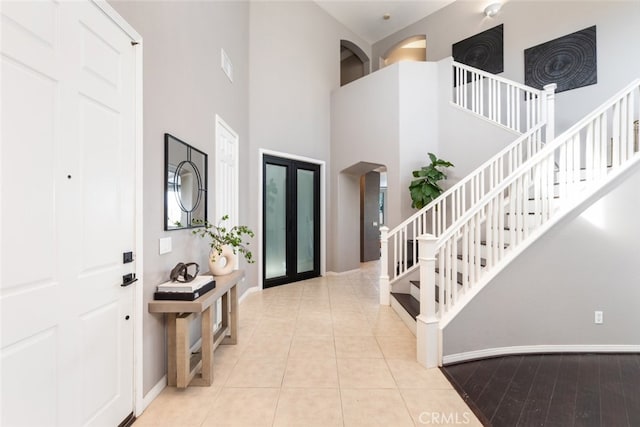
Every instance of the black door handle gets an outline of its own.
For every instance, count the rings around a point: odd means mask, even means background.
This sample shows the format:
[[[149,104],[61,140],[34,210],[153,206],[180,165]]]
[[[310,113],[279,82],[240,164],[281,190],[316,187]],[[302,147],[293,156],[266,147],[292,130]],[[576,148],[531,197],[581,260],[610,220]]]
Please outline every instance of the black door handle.
[[[130,285],[137,281],[136,275],[134,273],[130,273],[123,276],[123,283],[119,286],[124,287],[128,286]]]

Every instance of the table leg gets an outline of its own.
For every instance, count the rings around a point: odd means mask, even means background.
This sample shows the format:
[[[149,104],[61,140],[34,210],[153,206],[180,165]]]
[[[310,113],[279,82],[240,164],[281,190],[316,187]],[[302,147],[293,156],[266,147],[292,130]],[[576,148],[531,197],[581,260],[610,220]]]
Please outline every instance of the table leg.
[[[176,318],[176,365],[177,375],[176,386],[179,388],[183,388],[187,387],[190,379],[190,361],[191,357],[189,343],[189,321],[192,316],[183,314]]]
[[[229,336],[225,337],[221,344],[237,344],[238,334],[238,310],[239,308],[237,292],[237,286],[233,285],[227,294],[225,294],[226,298],[223,299],[223,307],[227,308],[223,313],[223,326],[229,326]],[[226,315],[226,325],[224,321]]]
[[[213,379],[213,359],[214,355],[213,342],[213,316],[215,312],[210,306],[202,312],[201,319],[201,324],[202,342],[201,346],[202,368],[201,376],[202,378],[202,385],[211,386]]]
[[[167,329],[167,380],[169,386],[176,386],[177,377],[176,370],[177,366],[176,353],[176,313],[166,313]]]

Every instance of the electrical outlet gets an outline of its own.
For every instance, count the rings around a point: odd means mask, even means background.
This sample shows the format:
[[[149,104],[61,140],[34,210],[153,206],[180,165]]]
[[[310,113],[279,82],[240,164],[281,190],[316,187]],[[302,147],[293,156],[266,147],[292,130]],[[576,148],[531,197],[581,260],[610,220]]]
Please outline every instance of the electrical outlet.
[[[603,324],[603,311],[595,311],[594,314],[594,323],[597,324]]]

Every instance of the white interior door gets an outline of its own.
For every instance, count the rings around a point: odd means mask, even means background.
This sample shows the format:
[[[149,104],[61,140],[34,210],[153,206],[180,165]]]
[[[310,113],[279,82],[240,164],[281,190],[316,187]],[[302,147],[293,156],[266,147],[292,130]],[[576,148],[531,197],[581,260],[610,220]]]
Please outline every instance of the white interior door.
[[[239,224],[238,215],[239,215],[238,198],[239,187],[238,178],[238,152],[239,138],[237,133],[218,116],[216,114],[216,125],[215,192],[215,216],[214,221],[218,221],[223,215],[229,215],[230,218],[228,224],[234,226]]]
[[[215,168],[215,215],[212,221],[215,222],[219,221],[222,216],[229,215],[229,220],[226,224],[231,227],[239,224],[239,204],[238,200],[239,184],[238,168],[239,136],[220,116],[216,115]],[[219,328],[222,322],[222,311],[221,300],[218,300],[217,305],[215,324],[216,329]],[[236,260],[236,269],[239,267]]]
[[[122,287],[123,275],[135,271],[135,262],[123,264],[123,252],[135,250],[135,208],[134,49],[129,38],[92,2],[0,2],[2,24],[2,80],[1,211],[0,288],[1,320],[2,425],[50,426],[117,425],[133,410],[133,286]]]

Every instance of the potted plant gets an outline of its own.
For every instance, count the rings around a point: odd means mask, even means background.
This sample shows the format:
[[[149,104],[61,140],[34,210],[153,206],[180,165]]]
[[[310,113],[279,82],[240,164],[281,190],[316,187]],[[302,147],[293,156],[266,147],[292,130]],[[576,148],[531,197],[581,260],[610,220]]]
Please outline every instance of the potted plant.
[[[412,172],[414,178],[409,187],[413,208],[421,209],[439,196],[445,190],[437,183],[447,178],[446,174],[441,170],[455,165],[443,159],[439,159],[432,153],[427,153],[432,163]]]
[[[249,264],[254,262],[252,254],[248,247],[249,243],[245,238],[254,238],[254,232],[246,226],[242,225],[234,226],[228,229],[223,223],[229,219],[229,215],[224,215],[217,225],[212,224],[205,220],[198,221],[203,227],[192,231],[193,235],[198,235],[203,238],[208,238],[211,249],[209,260],[209,264],[210,270],[213,275],[221,275],[228,274],[233,270],[237,253],[241,253]]]

